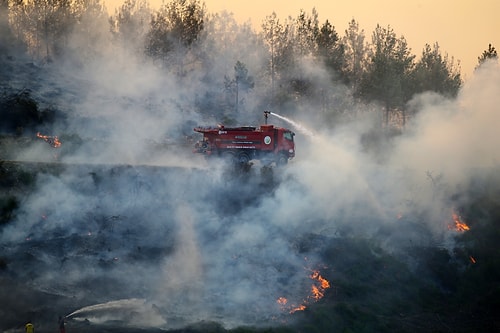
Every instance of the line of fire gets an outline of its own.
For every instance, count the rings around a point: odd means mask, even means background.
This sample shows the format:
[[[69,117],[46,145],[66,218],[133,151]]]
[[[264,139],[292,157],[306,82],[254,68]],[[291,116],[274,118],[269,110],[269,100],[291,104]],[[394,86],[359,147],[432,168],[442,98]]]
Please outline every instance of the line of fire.
[[[454,231],[455,232],[462,233],[470,230],[469,226],[458,213],[454,210],[452,210],[451,214],[451,218],[452,222],[448,224],[448,230]],[[477,262],[476,258],[471,255],[469,255],[469,259],[470,263],[474,264],[478,263]]]
[[[61,145],[61,143],[58,137],[59,136],[54,136],[42,135],[39,131],[36,135],[37,138],[41,138],[42,139],[54,148],[59,148]]]

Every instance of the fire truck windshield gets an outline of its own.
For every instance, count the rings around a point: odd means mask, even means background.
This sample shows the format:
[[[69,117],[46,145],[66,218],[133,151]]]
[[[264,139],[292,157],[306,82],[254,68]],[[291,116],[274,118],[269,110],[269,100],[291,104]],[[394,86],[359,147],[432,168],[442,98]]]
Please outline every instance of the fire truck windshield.
[[[293,133],[291,132],[284,132],[284,138],[288,140],[293,141]]]

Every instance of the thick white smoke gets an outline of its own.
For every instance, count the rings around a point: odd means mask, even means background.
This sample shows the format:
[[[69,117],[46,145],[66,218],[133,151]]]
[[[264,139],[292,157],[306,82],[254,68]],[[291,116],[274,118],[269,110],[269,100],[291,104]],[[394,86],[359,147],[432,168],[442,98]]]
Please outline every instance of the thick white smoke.
[[[299,240],[312,234],[328,237],[352,236],[378,238],[383,246],[396,252],[411,240],[415,242],[441,242],[445,236],[450,195],[473,174],[498,163],[498,102],[500,77],[498,65],[490,64],[479,69],[453,101],[431,94],[416,95],[410,105],[419,111],[402,136],[394,139],[381,161],[366,153],[360,137],[374,124],[369,121],[341,124],[327,131],[324,125],[303,120],[306,131],[297,129],[297,157],[285,168],[275,170],[271,179],[255,167],[249,174],[235,175],[219,164],[209,165],[191,154],[191,145],[170,145],[171,141],[179,142],[189,124],[203,122],[196,113],[194,97],[215,83],[202,81],[203,74],[194,70],[180,80],[145,61],[123,56],[104,57],[83,69],[64,67],[60,76],[47,78],[51,84],[68,88],[70,92],[60,96],[60,103],[68,108],[68,118],[57,128],[67,134],[76,134],[84,141],[56,160],[70,165],[55,175],[39,174],[34,191],[24,197],[16,220],[4,228],[1,242],[34,256],[37,275],[30,280],[31,286],[73,299],[81,307],[91,301],[98,304],[75,311],[74,318],[86,315],[97,322],[116,319],[126,324],[143,326],[149,317],[149,325],[170,328],[204,320],[214,320],[226,326],[272,324],[289,313],[279,306],[276,299],[284,297],[299,305],[310,292],[309,271],[323,265],[314,244],[307,251],[297,248]],[[38,146],[18,153],[24,160],[35,160],[47,150]],[[423,223],[431,234],[430,239],[414,230],[422,212],[426,214]],[[317,86],[331,86],[329,91],[345,91],[344,87],[337,88],[323,75],[318,75]],[[238,60],[223,54],[213,68],[224,68]],[[119,311],[133,311],[138,319],[134,324]],[[300,105],[299,110],[315,109],[318,105]],[[22,271],[22,262],[11,267]],[[251,99],[259,100],[258,88]],[[253,64],[258,61],[250,56],[247,63]],[[237,119],[251,119],[247,113]],[[325,73],[322,69],[314,68],[315,73]],[[56,267],[64,274],[54,274]]]
[[[498,163],[499,153],[497,147],[499,113],[497,111],[500,76],[498,65],[492,61],[480,67],[472,78],[466,82],[455,100],[449,100],[430,94],[425,94],[414,99],[413,103],[418,104],[421,109],[418,116],[415,120],[413,133],[401,141],[394,156],[394,163],[404,166],[409,166],[421,172],[428,170],[438,173],[445,173],[454,184],[466,180],[470,173],[478,169],[491,167]]]
[[[284,216],[287,224],[332,235],[340,235],[345,231],[372,237],[389,225],[399,231],[385,241],[387,248],[394,249],[403,248],[408,241],[440,243],[447,237],[450,214],[456,208],[450,198],[467,185],[472,177],[498,165],[498,150],[495,145],[498,140],[498,114],[496,110],[499,81],[499,69],[497,63],[490,63],[480,68],[472,79],[464,85],[456,99],[448,99],[435,94],[427,93],[417,96],[410,102],[410,106],[417,114],[403,134],[384,147],[384,158],[380,160],[365,152],[361,137],[367,129],[360,123],[338,126],[331,133],[320,132],[310,136],[298,149],[298,158],[287,170],[299,184],[284,183],[276,192],[275,201],[265,203],[270,210],[272,206],[285,208],[275,210],[273,222]],[[422,222],[433,234],[416,236],[412,229],[414,224],[422,219],[421,213],[426,215]],[[306,134],[321,125],[309,123],[309,129],[296,128],[298,133]],[[393,243],[396,237],[400,243]]]

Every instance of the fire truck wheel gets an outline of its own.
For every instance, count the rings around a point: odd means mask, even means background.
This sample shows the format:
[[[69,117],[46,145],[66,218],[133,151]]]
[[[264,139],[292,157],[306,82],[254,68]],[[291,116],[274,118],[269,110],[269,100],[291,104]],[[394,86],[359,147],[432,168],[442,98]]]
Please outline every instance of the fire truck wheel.
[[[250,159],[250,158],[247,153],[240,153],[238,157],[238,162],[241,164],[245,164],[249,163]]]
[[[277,166],[283,166],[287,164],[288,162],[288,157],[284,154],[279,154],[279,155],[276,161]]]
[[[227,151],[222,154],[222,156],[223,160],[229,163],[234,163],[235,161],[235,156],[234,152],[230,151]]]

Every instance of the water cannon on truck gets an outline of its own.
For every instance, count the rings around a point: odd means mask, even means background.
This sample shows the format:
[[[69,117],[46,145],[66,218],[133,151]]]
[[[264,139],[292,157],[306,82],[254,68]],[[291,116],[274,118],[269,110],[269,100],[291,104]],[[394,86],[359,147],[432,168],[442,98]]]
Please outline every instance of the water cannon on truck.
[[[249,126],[235,127],[227,127],[223,125],[219,125],[215,127],[195,127],[194,131],[203,134],[203,138],[195,143],[193,152],[202,154],[208,157],[220,157],[234,163],[246,164],[253,160],[258,160],[267,165],[274,162],[277,166],[286,165],[295,155],[294,132],[286,128],[278,127],[267,123],[268,116],[272,113],[264,110],[265,124],[258,127]]]

